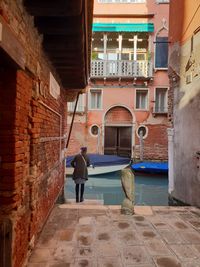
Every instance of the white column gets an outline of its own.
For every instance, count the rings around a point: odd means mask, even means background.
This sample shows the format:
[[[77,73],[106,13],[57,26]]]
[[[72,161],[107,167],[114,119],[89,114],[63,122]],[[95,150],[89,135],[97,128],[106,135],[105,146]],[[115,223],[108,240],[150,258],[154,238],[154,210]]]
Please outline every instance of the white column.
[[[122,36],[120,33],[118,37],[119,47],[119,60],[121,60],[122,48]]]
[[[139,136],[140,150],[140,161],[143,161],[144,150],[144,146],[143,133],[142,131],[139,132]]]
[[[105,78],[106,76],[107,70],[106,72],[107,68],[107,60],[106,62],[107,58],[107,34],[104,33],[103,39],[104,45],[104,54],[103,59],[104,57],[103,68],[103,72]]]
[[[168,193],[171,194],[174,189],[174,130],[173,128],[169,128],[167,129],[168,135],[168,163],[169,167],[168,176]]]
[[[148,40],[148,53],[149,53],[153,52],[151,51],[152,45],[151,46],[152,39],[150,34],[149,33]]]
[[[120,61],[118,63],[119,65],[118,66],[119,76],[123,75],[122,74],[122,64],[121,59],[122,49],[122,36],[120,33],[118,37],[119,47],[119,59]]]
[[[134,41],[134,61],[138,60],[137,59],[137,44],[138,38],[136,34],[134,37],[133,43]]]
[[[104,60],[108,59],[107,58],[107,34],[104,34],[103,37],[104,51]]]

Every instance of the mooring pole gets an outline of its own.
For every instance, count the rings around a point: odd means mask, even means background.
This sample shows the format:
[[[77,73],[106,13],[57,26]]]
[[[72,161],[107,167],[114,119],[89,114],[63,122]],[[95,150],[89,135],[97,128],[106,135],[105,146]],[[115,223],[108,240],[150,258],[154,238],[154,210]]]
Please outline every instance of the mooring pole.
[[[139,133],[140,147],[140,161],[143,161],[144,145],[143,138],[143,133],[141,130]]]

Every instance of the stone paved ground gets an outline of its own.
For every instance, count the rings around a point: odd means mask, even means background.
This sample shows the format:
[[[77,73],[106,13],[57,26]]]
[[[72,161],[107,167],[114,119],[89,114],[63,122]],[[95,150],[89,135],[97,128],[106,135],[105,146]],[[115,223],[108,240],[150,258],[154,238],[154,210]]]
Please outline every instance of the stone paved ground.
[[[111,206],[91,205],[85,204],[70,204],[56,205],[42,232],[39,240],[29,260],[28,267],[154,267],[200,267],[200,210],[193,207],[135,207],[135,216],[120,215],[120,206]]]

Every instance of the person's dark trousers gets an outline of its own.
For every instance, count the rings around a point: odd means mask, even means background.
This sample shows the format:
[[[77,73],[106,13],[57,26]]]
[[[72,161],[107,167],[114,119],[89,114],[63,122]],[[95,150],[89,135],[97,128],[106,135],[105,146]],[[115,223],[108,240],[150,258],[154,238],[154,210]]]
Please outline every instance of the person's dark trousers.
[[[84,184],[81,184],[81,190],[80,194],[81,192],[80,197],[80,202],[83,202],[84,200],[83,196],[84,194]],[[75,190],[76,192],[76,202],[79,202],[79,184],[76,184]]]
[[[76,202],[79,202],[79,184],[76,184],[75,188],[76,194]]]
[[[83,196],[84,194],[84,184],[81,184],[81,193],[80,202],[83,202],[84,200]]]

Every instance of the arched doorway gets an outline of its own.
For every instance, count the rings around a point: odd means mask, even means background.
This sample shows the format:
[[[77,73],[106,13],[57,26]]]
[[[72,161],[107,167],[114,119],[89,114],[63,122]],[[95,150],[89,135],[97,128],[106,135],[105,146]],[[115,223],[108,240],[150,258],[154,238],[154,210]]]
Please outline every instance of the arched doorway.
[[[129,110],[125,107],[120,106],[116,106],[111,108],[106,112],[104,119],[104,154],[111,155],[117,155],[121,156],[130,157],[132,156],[133,136],[133,116]]]

